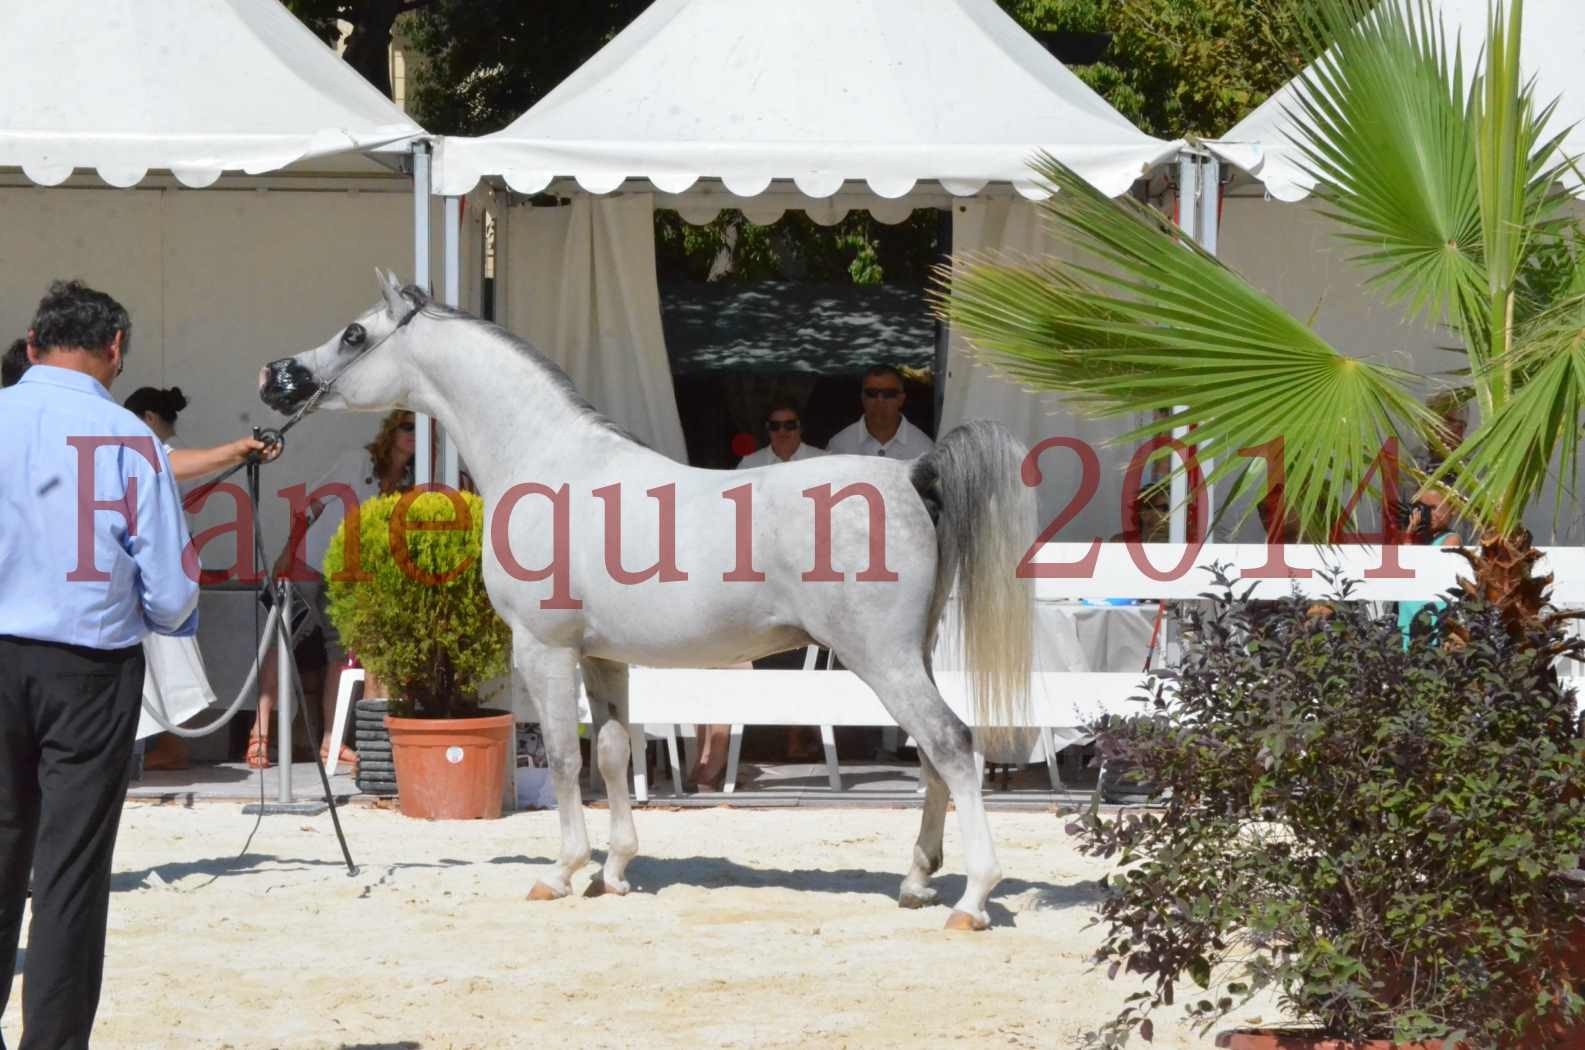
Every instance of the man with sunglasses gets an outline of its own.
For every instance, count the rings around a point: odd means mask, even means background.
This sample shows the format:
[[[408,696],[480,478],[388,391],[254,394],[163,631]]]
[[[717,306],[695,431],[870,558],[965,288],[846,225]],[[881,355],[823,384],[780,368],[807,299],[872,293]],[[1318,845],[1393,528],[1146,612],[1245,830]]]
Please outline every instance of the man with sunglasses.
[[[932,440],[903,416],[906,395],[901,374],[892,366],[878,365],[867,370],[862,383],[862,418],[841,431],[829,442],[828,451],[833,454],[871,455],[903,460],[916,459],[928,453],[933,446]]]
[[[767,445],[742,458],[738,465],[738,469],[743,469],[817,457],[826,454],[825,450],[803,442],[800,413],[791,402],[779,401],[772,404],[766,416],[765,426],[769,440]]]

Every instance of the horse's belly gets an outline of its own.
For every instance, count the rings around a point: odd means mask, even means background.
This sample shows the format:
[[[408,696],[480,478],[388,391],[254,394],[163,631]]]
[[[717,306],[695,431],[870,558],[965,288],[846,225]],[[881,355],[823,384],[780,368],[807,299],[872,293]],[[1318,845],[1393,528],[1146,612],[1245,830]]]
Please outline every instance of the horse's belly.
[[[812,644],[812,639],[800,629],[778,628],[751,636],[731,637],[718,636],[696,640],[684,647],[665,643],[643,644],[630,637],[614,638],[592,637],[586,641],[584,651],[587,655],[639,666],[692,668],[705,667],[726,667]]]
[[[586,654],[622,662],[654,666],[691,667],[725,666],[809,643],[788,603],[763,600],[769,596],[751,587],[740,592],[720,585],[707,588],[686,583],[645,585],[629,588],[592,588],[591,599],[585,603],[581,647]]]

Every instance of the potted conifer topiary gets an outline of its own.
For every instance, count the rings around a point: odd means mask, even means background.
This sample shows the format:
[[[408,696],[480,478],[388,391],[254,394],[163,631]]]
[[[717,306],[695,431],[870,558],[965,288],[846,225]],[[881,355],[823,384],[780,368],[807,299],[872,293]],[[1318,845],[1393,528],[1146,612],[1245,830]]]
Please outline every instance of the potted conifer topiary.
[[[1107,932],[1096,962],[1146,984],[1095,1041],[1117,1047],[1134,1031],[1150,1039],[1152,1012],[1179,999],[1202,1032],[1224,1021],[1261,991],[1276,991],[1285,1017],[1255,1021],[1256,1029],[1224,1033],[1219,1045],[1240,1049],[1568,1046],[1585,1014],[1578,988],[1579,857],[1585,846],[1585,744],[1576,733],[1574,692],[1560,684],[1553,660],[1582,651],[1552,621],[1515,638],[1498,607],[1453,594],[1433,630],[1407,643],[1393,616],[1373,617],[1364,602],[1334,601],[1321,614],[1310,600],[1244,603],[1218,572],[1220,593],[1204,608],[1185,610],[1185,654],[1149,686],[1148,717],[1123,720],[1104,745],[1160,789],[1156,808],[1109,817],[1096,805],[1069,826],[1087,853],[1116,859],[1099,913]],[[1299,1028],[1259,1029],[1276,1021]]]
[[[416,490],[372,498],[345,520],[331,543],[324,565],[330,616],[348,649],[355,651],[368,674],[386,684],[392,695],[388,720],[401,812],[410,816],[437,819],[498,817],[513,738],[512,715],[480,707],[481,690],[508,670],[509,630],[489,602],[481,574],[483,502],[473,493]]]

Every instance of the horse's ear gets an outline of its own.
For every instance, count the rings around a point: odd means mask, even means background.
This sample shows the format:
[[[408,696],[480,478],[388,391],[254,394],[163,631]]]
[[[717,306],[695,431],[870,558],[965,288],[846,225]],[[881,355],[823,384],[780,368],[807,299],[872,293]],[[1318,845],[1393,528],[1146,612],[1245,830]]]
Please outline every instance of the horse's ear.
[[[403,295],[401,286],[394,274],[376,267],[377,282],[383,299],[393,317],[399,317],[407,312],[409,305]]]

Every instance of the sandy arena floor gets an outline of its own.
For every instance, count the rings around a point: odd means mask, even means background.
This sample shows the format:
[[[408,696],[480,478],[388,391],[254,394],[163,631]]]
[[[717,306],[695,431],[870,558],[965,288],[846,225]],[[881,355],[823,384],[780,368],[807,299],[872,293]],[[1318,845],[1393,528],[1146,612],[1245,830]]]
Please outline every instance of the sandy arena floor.
[[[980,935],[944,933],[946,909],[902,911],[893,902],[920,815],[910,810],[753,810],[640,811],[636,817],[644,853],[631,866],[632,896],[532,904],[523,895],[557,848],[556,814],[535,811],[488,823],[422,823],[369,807],[343,811],[360,875],[346,876],[328,817],[267,816],[246,857],[234,860],[254,820],[232,805],[128,805],[117,849],[105,988],[94,1043],[95,1048],[401,1048],[405,1050],[523,1047],[925,1047],[941,1045],[1065,1048],[1118,1009],[1135,984],[1108,981],[1085,962],[1100,933],[1086,929],[1103,865],[1075,853],[1054,813],[992,814],[1004,879],[990,905],[996,928]],[[949,814],[946,866],[935,884],[949,902],[963,886],[954,815]],[[1157,1019],[1156,1047],[1209,1047],[1173,1017]],[[17,988],[2,1029],[14,1047],[20,1024]],[[591,839],[604,843],[606,814],[590,810]]]

